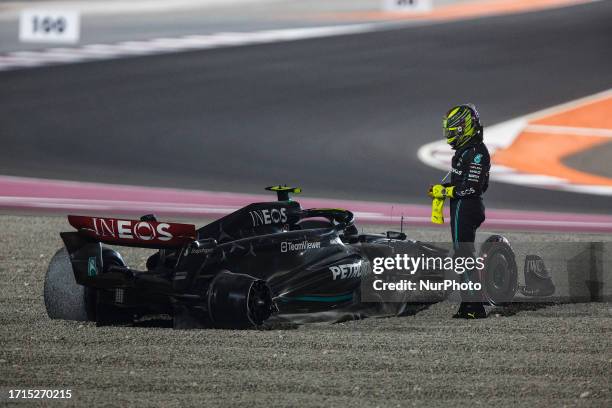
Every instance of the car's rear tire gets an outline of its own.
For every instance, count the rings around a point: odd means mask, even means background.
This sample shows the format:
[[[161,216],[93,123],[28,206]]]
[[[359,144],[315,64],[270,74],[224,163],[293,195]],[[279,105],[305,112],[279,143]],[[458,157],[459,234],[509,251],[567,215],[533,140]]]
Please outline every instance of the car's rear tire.
[[[269,318],[275,309],[270,289],[264,281],[245,274],[237,274],[225,270],[218,273],[210,284],[208,291],[208,313],[213,326],[217,328],[240,329],[255,327],[260,325]]]
[[[45,276],[44,285],[44,300],[47,313],[51,319],[58,319],[80,321],[89,321],[94,319],[95,309],[95,292],[92,290],[76,283],[73,270],[67,250],[63,248],[55,253],[51,260]]]

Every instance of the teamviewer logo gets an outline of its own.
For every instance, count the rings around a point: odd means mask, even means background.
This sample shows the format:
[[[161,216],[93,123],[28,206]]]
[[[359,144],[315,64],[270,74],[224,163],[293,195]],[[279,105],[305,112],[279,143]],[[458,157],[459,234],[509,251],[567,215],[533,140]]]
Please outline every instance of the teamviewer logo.
[[[281,253],[286,253],[288,249],[288,243],[286,242],[281,242]]]

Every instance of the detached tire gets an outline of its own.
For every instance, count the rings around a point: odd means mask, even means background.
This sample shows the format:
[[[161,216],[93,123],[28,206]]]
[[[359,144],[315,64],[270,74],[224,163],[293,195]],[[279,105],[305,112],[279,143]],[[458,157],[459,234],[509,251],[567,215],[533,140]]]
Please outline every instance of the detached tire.
[[[57,319],[79,321],[89,321],[94,320],[95,302],[95,292],[83,286],[76,283],[72,267],[68,253],[66,249],[62,248],[55,253],[51,260],[45,276],[44,287],[44,300],[48,316],[52,319]]]
[[[485,267],[481,274],[481,281],[484,291],[484,300],[488,302],[492,305],[502,305],[513,301],[518,288],[518,275],[517,266],[514,253],[509,244],[508,240],[502,236],[495,235],[488,238],[483,244],[481,248],[481,255],[484,259]]]

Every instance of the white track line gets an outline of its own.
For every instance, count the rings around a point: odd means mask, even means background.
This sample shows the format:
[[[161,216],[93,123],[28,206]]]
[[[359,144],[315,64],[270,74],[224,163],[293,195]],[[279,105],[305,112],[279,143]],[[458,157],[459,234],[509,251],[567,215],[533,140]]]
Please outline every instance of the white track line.
[[[608,137],[612,138],[612,129],[598,128],[572,127],[564,126],[542,125],[528,125],[523,131],[529,132],[540,133],[559,134],[583,136],[591,136]]]
[[[545,117],[554,115],[571,110],[581,105],[584,105],[596,102],[612,97],[612,88],[607,90],[591,95],[577,99],[558,105],[535,112],[524,117],[529,123]]]
[[[174,38],[161,38],[139,41],[128,41],[111,44],[94,44],[71,48],[51,48],[40,51],[17,51],[4,54],[0,54],[0,71],[12,70],[58,64],[76,63],[97,60],[105,60],[147,55],[165,54],[178,52],[279,42],[283,42],[346,35],[373,31],[379,25],[373,24],[348,25],[270,30],[254,32],[229,32],[206,35],[193,35]]]

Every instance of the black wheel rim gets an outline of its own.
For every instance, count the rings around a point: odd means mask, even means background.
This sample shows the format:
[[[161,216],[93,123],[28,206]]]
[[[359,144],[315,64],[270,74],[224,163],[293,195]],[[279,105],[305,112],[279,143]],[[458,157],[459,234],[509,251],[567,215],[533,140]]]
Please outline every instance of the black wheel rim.
[[[263,282],[254,282],[250,290],[248,303],[249,313],[249,318],[254,324],[259,325],[263,323],[266,319],[270,317],[272,309],[272,300],[270,291],[267,285]]]

